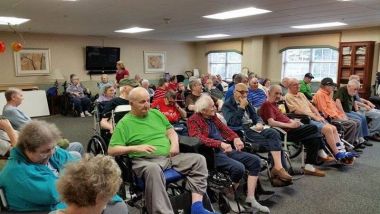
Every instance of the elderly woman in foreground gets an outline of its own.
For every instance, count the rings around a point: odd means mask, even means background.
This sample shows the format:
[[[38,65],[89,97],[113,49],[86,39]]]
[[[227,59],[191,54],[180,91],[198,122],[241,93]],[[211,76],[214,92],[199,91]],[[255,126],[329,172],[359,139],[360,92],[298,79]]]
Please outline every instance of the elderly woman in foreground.
[[[43,121],[33,120],[25,125],[21,130],[16,147],[11,150],[9,158],[6,165],[0,174],[0,187],[4,190],[10,211],[30,211],[47,212],[65,207],[66,205],[60,201],[59,196],[55,184],[59,176],[59,174],[67,163],[77,160],[70,153],[63,149],[57,147],[57,143],[61,138],[61,134],[55,125]],[[115,198],[116,203],[122,201],[121,198]]]
[[[53,214],[73,214],[77,213],[86,214],[100,214],[111,198],[118,190],[121,183],[121,173],[119,168],[115,161],[109,156],[105,156],[99,155],[95,157],[87,155],[82,160],[77,163],[70,164],[66,167],[63,175],[59,179],[57,183],[57,188],[63,202],[64,202],[69,206],[64,210],[58,210],[50,213]]]

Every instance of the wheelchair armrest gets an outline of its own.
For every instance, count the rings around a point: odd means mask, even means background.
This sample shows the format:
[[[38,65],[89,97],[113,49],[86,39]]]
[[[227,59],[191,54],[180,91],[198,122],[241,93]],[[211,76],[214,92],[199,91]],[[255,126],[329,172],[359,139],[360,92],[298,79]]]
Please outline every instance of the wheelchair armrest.
[[[300,119],[302,123],[306,124],[310,124],[311,119],[310,116],[304,115],[302,114],[288,113],[287,112],[286,116],[292,119]]]
[[[228,126],[231,130],[235,132],[239,137],[243,139],[244,142],[245,140],[245,132],[242,126],[236,126],[238,127],[232,126]]]
[[[200,138],[195,137],[191,137],[187,136],[179,135],[179,142],[180,152],[187,153],[200,153],[200,148],[202,144],[201,143],[199,139]]]

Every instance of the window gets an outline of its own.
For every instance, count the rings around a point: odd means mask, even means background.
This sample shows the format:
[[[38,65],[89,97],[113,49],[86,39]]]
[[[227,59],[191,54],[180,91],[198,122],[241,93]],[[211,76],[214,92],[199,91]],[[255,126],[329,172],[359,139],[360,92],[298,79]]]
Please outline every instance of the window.
[[[336,82],[337,77],[338,55],[338,51],[330,48],[304,48],[302,49],[289,49],[283,52],[283,56],[282,77],[294,77],[298,79],[303,79],[304,75],[309,72],[313,74],[314,78],[313,81],[320,81],[326,77],[330,77]]]
[[[218,74],[225,80],[232,80],[232,78],[233,74],[240,73],[241,71],[241,54],[234,52],[218,52],[216,53],[209,53],[208,56],[208,68],[212,75],[218,75]]]

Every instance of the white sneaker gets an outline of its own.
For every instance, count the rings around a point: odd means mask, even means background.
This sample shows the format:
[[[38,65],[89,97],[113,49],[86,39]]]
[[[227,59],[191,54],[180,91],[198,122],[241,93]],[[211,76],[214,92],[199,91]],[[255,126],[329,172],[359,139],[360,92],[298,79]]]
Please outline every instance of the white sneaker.
[[[82,111],[82,113],[80,113],[80,117],[83,117],[81,118],[85,117],[85,115]]]
[[[251,207],[256,209],[261,212],[266,213],[270,213],[270,211],[268,207],[264,206],[257,202],[255,198],[248,198],[247,196],[246,201],[248,203],[250,203]]]
[[[85,115],[88,116],[92,116],[92,114],[87,111],[85,111]]]

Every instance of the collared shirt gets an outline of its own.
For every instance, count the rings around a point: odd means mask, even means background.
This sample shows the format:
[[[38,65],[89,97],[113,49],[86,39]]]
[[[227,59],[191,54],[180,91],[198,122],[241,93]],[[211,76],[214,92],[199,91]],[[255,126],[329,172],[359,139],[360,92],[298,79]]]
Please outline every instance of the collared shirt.
[[[345,113],[339,110],[335,102],[332,98],[330,94],[327,90],[320,88],[317,92],[313,97],[313,102],[315,106],[316,104],[317,109],[322,112],[322,113],[325,118],[328,117],[335,119],[342,119],[345,115]]]
[[[310,84],[307,83],[303,80],[301,80],[300,83],[300,92],[304,94],[307,98],[307,99],[311,100],[312,98],[312,90]]]
[[[310,108],[309,105],[310,103],[306,97],[303,93],[299,92],[296,94],[295,95],[288,92],[285,96],[285,100],[290,112],[300,111],[302,113],[312,117],[314,114]]]
[[[257,108],[261,107],[262,104],[266,101],[267,97],[267,96],[264,90],[259,88],[255,89],[253,89],[249,88],[248,93],[248,94],[247,98],[251,105]]]

